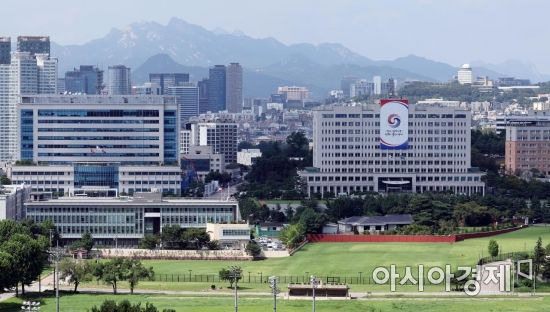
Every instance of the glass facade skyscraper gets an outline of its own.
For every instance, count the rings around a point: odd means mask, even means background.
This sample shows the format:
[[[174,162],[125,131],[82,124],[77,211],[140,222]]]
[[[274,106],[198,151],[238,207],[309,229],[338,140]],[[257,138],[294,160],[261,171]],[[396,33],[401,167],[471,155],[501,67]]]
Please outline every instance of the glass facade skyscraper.
[[[73,71],[69,71],[65,73],[64,86],[66,92],[72,93],[93,94],[99,94],[103,87],[103,71],[96,67],[89,65],[82,65],[77,69],[76,67]]]
[[[189,73],[149,73],[149,82],[155,83],[159,86],[161,90],[161,94],[168,94],[167,91],[170,87],[181,86],[189,82]]]
[[[208,110],[212,112],[217,112],[222,111],[226,109],[226,69],[225,65],[215,65],[214,67],[209,69],[208,94]]]
[[[183,127],[190,117],[199,116],[199,89],[194,84],[188,83],[183,86],[177,86],[168,88],[167,94],[175,97],[179,108],[179,112],[180,124]]]

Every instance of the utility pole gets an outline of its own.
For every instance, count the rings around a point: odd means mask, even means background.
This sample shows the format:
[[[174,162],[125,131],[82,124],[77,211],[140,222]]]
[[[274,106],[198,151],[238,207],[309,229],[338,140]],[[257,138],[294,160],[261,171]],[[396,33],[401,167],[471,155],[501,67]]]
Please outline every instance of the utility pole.
[[[56,312],[60,312],[59,293],[59,261],[61,257],[62,253],[61,249],[59,247],[59,243],[57,239],[56,244],[56,249],[52,248],[50,252],[51,257],[54,262],[54,283],[56,298]]]
[[[316,277],[312,275],[310,278],[310,282],[312,287],[312,311],[314,312],[316,311],[315,292],[316,287],[318,283],[318,281]]]
[[[277,278],[276,276],[273,276],[269,277],[270,288],[272,289],[273,299],[273,312],[277,312],[277,295],[279,291],[277,283]]]

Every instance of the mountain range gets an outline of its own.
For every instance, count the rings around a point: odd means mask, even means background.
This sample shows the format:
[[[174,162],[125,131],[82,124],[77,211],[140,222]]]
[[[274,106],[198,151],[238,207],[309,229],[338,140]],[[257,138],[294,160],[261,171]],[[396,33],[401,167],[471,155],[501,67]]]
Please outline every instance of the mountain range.
[[[305,43],[286,45],[273,38],[256,39],[245,35],[241,32],[229,33],[218,29],[210,31],[200,26],[188,23],[178,18],[172,18],[167,25],[151,22],[134,23],[123,29],[113,29],[105,36],[80,45],[64,45],[52,44],[52,55],[59,58],[60,74],[81,64],[93,64],[103,68],[116,64],[124,64],[132,68],[134,84],[146,81],[149,72],[189,72],[194,81],[208,76],[208,67],[218,64],[227,64],[231,62],[240,62],[244,68],[244,96],[267,96],[275,91],[277,86],[287,84],[308,86],[314,96],[323,97],[329,90],[339,88],[341,77],[348,76],[370,79],[375,75],[379,75],[386,79],[391,77],[400,82],[407,80],[444,81],[451,79],[456,73],[456,67],[417,56],[411,55],[388,61],[376,61],[354,52],[340,44],[334,43],[324,43],[316,45]],[[510,75],[505,66],[484,65],[474,67],[475,74],[494,78]],[[515,62],[513,72],[535,80],[544,80],[545,76],[537,72],[533,66]]]

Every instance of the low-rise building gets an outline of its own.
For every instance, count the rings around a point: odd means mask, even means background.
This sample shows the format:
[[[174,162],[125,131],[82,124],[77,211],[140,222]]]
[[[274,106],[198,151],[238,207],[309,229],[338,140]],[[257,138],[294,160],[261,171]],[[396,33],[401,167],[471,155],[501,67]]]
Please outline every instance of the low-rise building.
[[[219,242],[221,247],[229,247],[237,249],[244,249],[246,245],[251,239],[250,235],[251,235],[250,225],[247,223],[207,223],[206,227],[206,231],[209,235],[211,240],[215,240]]]
[[[255,232],[257,237],[263,237],[261,236],[272,237],[279,237],[280,233],[284,228],[285,224],[281,223],[267,222],[269,223],[265,223],[257,224],[255,227]]]
[[[373,233],[377,233],[396,229],[403,226],[409,225],[413,223],[413,217],[409,214],[403,214],[401,215],[370,216],[357,216],[351,217],[338,221],[338,231],[341,233],[351,233],[349,232],[360,233],[366,232]]]
[[[206,228],[207,222],[223,222],[230,223],[240,221],[238,202],[234,201],[209,200],[205,199],[162,198],[161,192],[135,193],[134,197],[98,197],[94,198],[78,196],[40,201],[25,202],[26,217],[36,222],[52,220],[65,243],[78,239],[85,233],[90,233],[95,241],[101,245],[114,245],[116,240],[117,246],[136,246],[139,240],[146,234],[160,234],[164,226],[171,225],[178,225],[183,228]]]

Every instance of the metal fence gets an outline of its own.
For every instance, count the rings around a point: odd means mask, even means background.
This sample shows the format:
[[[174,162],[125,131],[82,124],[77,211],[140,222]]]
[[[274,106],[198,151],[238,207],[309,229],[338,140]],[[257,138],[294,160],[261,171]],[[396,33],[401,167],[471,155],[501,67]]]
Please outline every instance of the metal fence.
[[[222,283],[227,281],[221,280],[218,274],[155,274],[154,281],[164,282],[185,283]],[[359,276],[315,276],[320,280],[327,284],[367,285],[372,285],[376,284],[371,275],[362,274]],[[240,280],[239,281],[240,284],[268,284],[270,275],[268,274],[248,272],[243,272]],[[277,275],[278,282],[282,284],[309,284],[310,276],[308,275]],[[431,285],[427,278],[424,278],[424,285]],[[389,280],[386,284],[386,286],[390,284]]]

